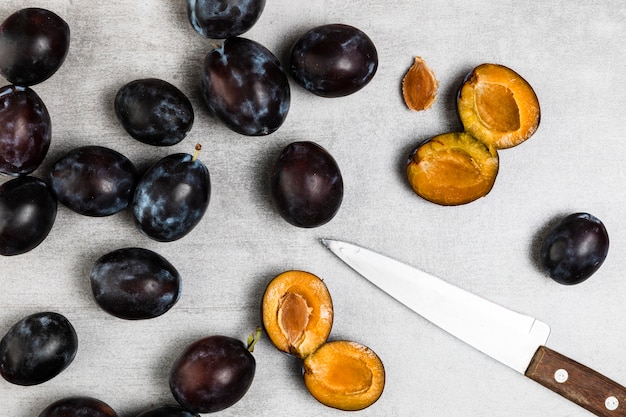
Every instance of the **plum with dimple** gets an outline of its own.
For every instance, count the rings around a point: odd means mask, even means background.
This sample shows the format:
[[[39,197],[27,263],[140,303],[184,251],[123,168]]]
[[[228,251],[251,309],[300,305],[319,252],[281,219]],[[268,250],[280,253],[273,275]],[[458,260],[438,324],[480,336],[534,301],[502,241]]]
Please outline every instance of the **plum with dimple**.
[[[169,82],[154,78],[133,80],[119,89],[115,97],[114,106],[116,115],[124,128],[130,136],[146,144],[157,146],[171,146],[183,140],[191,129],[194,121],[194,112],[191,102],[183,92]]]
[[[290,105],[290,90],[288,78],[279,61],[273,53],[257,42],[243,38],[233,37],[225,40],[222,46],[211,51],[205,57],[202,76],[202,90],[205,102],[214,115],[233,131],[248,136],[261,136],[273,133],[282,125],[287,116]]]
[[[178,153],[164,157],[151,166],[144,174],[139,181],[136,188],[132,205],[132,210],[136,224],[142,233],[155,240],[166,242],[177,240],[188,234],[200,221],[204,215],[208,207],[211,190],[209,172],[206,166],[195,156],[185,153]]]
[[[129,247],[115,250],[104,255],[95,262],[90,273],[90,281],[95,300],[102,309],[117,317],[125,319],[147,319],[159,316],[170,310],[179,299],[181,290],[181,277],[175,267],[162,256],[150,250],[142,248]]]
[[[71,323],[63,315],[53,312],[42,312],[33,314],[24,318],[13,325],[0,341],[0,374],[7,381],[17,385],[27,386],[40,384],[49,380],[56,376],[68,367],[73,361],[78,349],[78,341],[76,333]]]

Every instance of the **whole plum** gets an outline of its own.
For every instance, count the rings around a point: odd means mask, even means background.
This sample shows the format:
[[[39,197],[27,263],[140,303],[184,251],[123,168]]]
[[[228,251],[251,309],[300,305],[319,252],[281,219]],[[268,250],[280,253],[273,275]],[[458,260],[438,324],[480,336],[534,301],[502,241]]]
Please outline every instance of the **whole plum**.
[[[109,313],[117,317],[125,319],[147,319],[159,316],[168,311],[179,299],[181,288],[181,279],[180,275],[173,265],[160,255],[148,249],[130,247],[115,250],[104,255],[97,260],[93,266],[90,275],[91,286],[95,299],[99,306]]]
[[[260,136],[273,133],[283,124],[290,106],[290,90],[288,78],[279,61],[269,50],[257,42],[243,38],[233,37],[225,40],[220,48],[216,48],[207,54],[204,61],[202,80],[203,95],[208,107],[214,115],[233,131],[248,136]]]
[[[188,17],[191,24],[198,33],[205,37],[215,39],[222,39],[240,35],[250,29],[258,20],[265,6],[265,0],[187,0]]]
[[[49,186],[40,179],[29,176],[22,176],[8,181],[0,186],[0,254],[6,256],[23,254],[35,248],[47,237],[55,222],[57,211],[57,201]]]
[[[544,239],[540,250],[541,264],[549,276],[558,283],[572,285],[583,282],[598,270],[603,263],[608,253],[609,245],[609,238],[604,224],[596,217],[587,213],[574,213],[565,217],[549,231]]]
[[[201,417],[196,413],[188,410],[184,408],[179,406],[166,405],[164,406],[159,406],[145,411],[140,413],[137,417]]]
[[[47,108],[39,96],[31,89],[27,87],[10,86],[0,88],[0,172],[14,176],[28,174],[37,169],[47,154],[51,141],[51,120]]]
[[[48,10],[40,8],[26,8],[18,11],[9,16],[0,26],[0,74],[6,78],[10,83],[21,86],[31,86],[42,82],[49,78],[61,67],[69,50],[70,38],[70,29],[67,23],[56,14]]]
[[[74,359],[78,346],[77,336],[72,325],[63,315],[53,312],[43,312],[27,316],[12,326],[0,342],[0,373],[4,379],[14,384],[27,386],[40,384],[51,379],[67,368]]]
[[[129,159],[117,151],[101,146],[84,146],[70,151],[56,162],[52,167],[50,174],[51,187],[59,201],[77,213],[89,216],[106,216],[114,214],[128,207],[132,199],[138,176],[135,166]]]
[[[117,117],[126,131],[132,137],[146,144],[157,146],[170,146],[178,143],[184,139],[193,126],[194,118],[194,112],[191,102],[183,92],[173,85],[161,79],[149,78],[131,81],[119,89],[114,100],[114,109]]]
[[[288,222],[299,227],[310,228],[320,226],[331,220],[337,214],[343,199],[343,179],[339,168],[335,160],[324,148],[313,142],[304,141],[291,143],[283,149],[276,160],[271,173],[270,188],[272,199],[281,216]]]
[[[231,406],[237,402],[245,395],[252,383],[255,374],[256,362],[248,347],[239,340],[226,336],[216,335],[200,339],[187,346],[174,363],[170,375],[169,382],[172,394],[181,406],[198,413],[210,413],[219,411]]]
[[[302,35],[293,45],[290,56],[290,72],[294,80],[303,87],[314,94],[324,97],[337,97],[349,95],[359,90],[369,83],[376,73],[378,65],[378,55],[374,43],[364,32],[352,26],[341,24],[329,24],[316,27]]]
[[[136,224],[142,233],[156,241],[170,242],[181,238],[190,232],[201,220],[208,207],[211,192],[209,172],[206,166],[195,156],[184,153],[177,153],[165,157],[158,161],[147,170],[137,184],[132,205],[132,210]]]
[[[107,404],[99,399],[88,397],[68,397],[56,401],[49,405],[40,413],[38,417],[118,417],[118,414]]]

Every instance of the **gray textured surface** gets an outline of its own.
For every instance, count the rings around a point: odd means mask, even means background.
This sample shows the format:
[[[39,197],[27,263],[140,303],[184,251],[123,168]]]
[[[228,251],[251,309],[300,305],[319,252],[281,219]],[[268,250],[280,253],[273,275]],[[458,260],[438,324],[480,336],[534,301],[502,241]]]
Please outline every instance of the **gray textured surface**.
[[[166,383],[170,365],[184,345],[203,335],[224,334],[244,339],[259,322],[260,297],[271,277],[287,269],[305,269],[325,279],[333,297],[336,316],[332,337],[353,339],[372,347],[383,359],[387,373],[386,389],[378,402],[358,416],[584,416],[588,413],[456,341],[373,288],[318,244],[320,236],[354,241],[407,261],[511,308],[539,317],[553,326],[549,346],[626,383],[624,318],[626,221],[624,110],[626,7],[622,1],[554,2],[430,1],[308,1],[269,0],[259,23],[245,35],[264,44],[284,60],[298,35],[318,24],[342,22],[364,29],[377,45],[380,61],[378,73],[365,89],[349,97],[331,100],[312,96],[292,83],[292,107],[283,128],[267,138],[248,138],[232,133],[207,114],[198,89],[202,57],[212,47],[188,25],[184,0],[118,1],[97,2],[51,0],[39,3],[65,17],[72,30],[72,45],[63,68],[49,80],[35,88],[47,105],[53,121],[53,144],[39,175],[44,175],[54,160],[78,145],[99,144],[121,151],[141,168],[170,152],[191,151],[196,141],[205,146],[201,157],[211,171],[213,190],[209,211],[199,226],[183,240],[166,244],[150,241],[136,230],[128,213],[98,219],[82,217],[61,206],[49,239],[27,255],[0,259],[0,333],[25,315],[46,309],[61,312],[71,320],[79,335],[80,348],[74,364],[56,378],[37,387],[17,387],[0,380],[0,415],[14,417],[36,416],[47,404],[64,396],[90,395],[109,403],[123,417],[132,417],[152,405],[174,402]],[[501,152],[501,169],[493,191],[487,197],[466,206],[446,208],[424,202],[409,189],[403,171],[405,159],[418,142],[436,134],[459,129],[453,97],[461,79],[472,67],[484,62],[497,62],[515,69],[533,85],[542,105],[542,123],[536,135],[523,145]],[[184,279],[183,296],[173,310],[158,319],[132,323],[108,316],[94,304],[88,282],[89,268],[100,255],[123,246],[142,246],[159,252],[178,268]],[[290,226],[277,215],[268,199],[267,174],[273,158],[282,147],[294,140],[314,140],[330,151],[342,169],[346,188],[343,206],[331,223],[309,231]],[[151,76],[173,82],[193,100],[197,122],[186,140],[170,149],[152,148],[128,138],[115,118],[111,102],[118,88],[130,80]],[[611,238],[610,254],[599,272],[582,285],[564,288],[539,273],[534,256],[540,231],[558,215],[585,210],[603,219]],[[346,414],[318,404],[303,387],[298,362],[278,352],[265,337],[256,348],[257,375],[245,399],[219,415],[292,416],[337,416]],[[440,95],[432,108],[420,114],[406,110],[400,96],[400,80],[416,55],[422,56],[440,80]],[[3,0],[0,17],[35,3],[27,1]]]

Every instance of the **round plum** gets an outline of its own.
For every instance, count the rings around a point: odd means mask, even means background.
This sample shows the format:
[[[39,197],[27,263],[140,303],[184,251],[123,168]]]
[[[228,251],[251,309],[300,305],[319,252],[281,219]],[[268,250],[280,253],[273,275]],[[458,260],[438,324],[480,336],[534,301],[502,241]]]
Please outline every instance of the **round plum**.
[[[169,384],[173,395],[180,405],[192,411],[199,413],[210,413],[219,411],[229,407],[237,402],[245,395],[252,383],[256,367],[256,362],[250,350],[242,341],[228,336],[215,335],[200,339],[187,346],[175,362],[170,373]]]
[[[598,270],[603,263],[608,253],[609,245],[609,238],[604,224],[596,217],[587,213],[574,213],[565,217],[548,232],[543,241],[540,251],[541,264],[549,276],[557,282],[566,285],[573,285],[583,282]]]
[[[258,20],[265,6],[265,0],[187,0],[188,17],[191,24],[198,33],[205,37],[213,39],[222,39],[240,35],[249,30]]]
[[[97,417],[118,417],[118,414],[107,404],[99,399],[88,397],[67,397],[52,403],[41,412],[38,417]]]
[[[69,49],[70,39],[70,29],[68,24],[56,14],[48,10],[40,8],[24,8],[7,17],[0,27],[0,74],[13,84],[21,86],[31,86],[43,82],[54,74],[64,62]]]
[[[35,248],[47,237],[55,222],[57,211],[57,201],[50,187],[40,179],[29,176],[22,176],[8,181],[0,186],[0,254],[7,256],[23,254]]]
[[[119,89],[114,102],[114,109],[117,117],[128,134],[132,137],[144,143],[155,146],[170,146],[178,143],[184,139],[193,126],[194,118],[194,112],[191,102],[183,92],[173,85],[162,79],[148,78],[131,81]]]
[[[270,188],[272,199],[278,211],[287,222],[298,227],[309,228],[320,226],[330,221],[337,214],[343,199],[343,179],[339,168],[335,160],[326,150],[316,143],[305,141],[291,143],[283,149],[276,160],[271,173]]]
[[[130,247],[115,250],[104,255],[97,260],[92,268],[90,275],[91,285],[95,300],[102,309],[117,317],[125,319],[147,319],[159,316],[168,311],[179,300],[181,288],[181,277],[175,267],[159,254],[147,249]]]
[[[196,413],[188,410],[182,407],[178,406],[168,405],[163,406],[159,406],[145,411],[140,413],[137,417],[201,417]]]
[[[130,205],[138,178],[136,168],[130,160],[119,152],[100,146],[84,146],[70,151],[56,162],[52,167],[50,174],[50,181],[52,189],[60,202],[72,210],[82,215],[102,217],[118,213]]]
[[[77,336],[72,325],[63,315],[53,312],[42,312],[25,317],[12,326],[0,342],[0,373],[5,380],[14,384],[27,386],[40,384],[49,380],[56,376],[68,367],[74,359],[78,346]]]
[[[0,89],[0,172],[14,176],[29,174],[39,167],[47,154],[51,141],[51,120],[47,108],[39,96],[31,89],[27,87],[19,87],[10,85]]]
[[[281,126],[286,118],[290,105],[290,90],[288,78],[279,61],[272,52],[257,42],[243,38],[233,37],[225,40],[220,48],[216,48],[207,54],[204,61],[202,80],[202,91],[206,104],[214,115],[233,131],[248,136],[259,136],[271,134]]]
[[[301,36],[293,45],[290,55],[290,72],[294,80],[300,85],[312,93],[324,97],[338,97],[352,94],[361,89],[371,81],[377,71],[378,63],[377,51],[373,42],[364,32],[352,26],[341,24],[328,24],[313,28]]]
[[[195,156],[184,153],[177,153],[165,157],[155,163],[140,179],[136,188],[132,205],[132,209],[135,221],[140,231],[149,237],[157,241],[168,242],[180,239],[191,231],[201,220],[208,207],[210,196],[210,179],[207,167]]]

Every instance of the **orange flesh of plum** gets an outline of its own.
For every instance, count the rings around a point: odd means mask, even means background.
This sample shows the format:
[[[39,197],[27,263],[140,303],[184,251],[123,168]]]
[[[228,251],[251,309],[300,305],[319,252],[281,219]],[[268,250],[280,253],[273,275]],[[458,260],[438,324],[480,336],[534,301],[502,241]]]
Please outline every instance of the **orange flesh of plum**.
[[[518,145],[532,136],[538,128],[540,120],[540,107],[536,94],[528,82],[514,71],[504,66],[496,64],[482,64],[474,69],[465,80],[460,90],[457,104],[460,117],[465,130],[479,140],[493,146],[497,149],[504,149]]]
[[[385,371],[381,360],[371,349],[358,343],[350,341],[332,341],[323,345],[316,351],[305,359],[303,363],[305,385],[314,398],[327,406],[343,410],[354,411],[363,409],[374,403],[382,394],[385,382]]]
[[[403,79],[402,84],[402,93],[404,101],[408,108],[415,111],[421,111],[430,108],[435,100],[438,87],[438,82],[432,70],[426,64],[424,60],[420,57],[415,57],[414,63],[410,68]]]
[[[406,168],[408,180],[414,191],[423,198],[434,203],[442,205],[457,205],[469,203],[488,194],[494,185],[499,165],[497,150],[477,140],[471,134],[454,132],[440,135],[435,137],[418,147],[411,156]]]
[[[322,280],[313,274],[303,271],[286,271],[273,279],[268,285],[263,296],[262,307],[262,316],[264,327],[272,343],[280,350],[302,359],[310,354],[326,341],[331,331],[333,319],[333,309],[331,297],[326,286]]]

